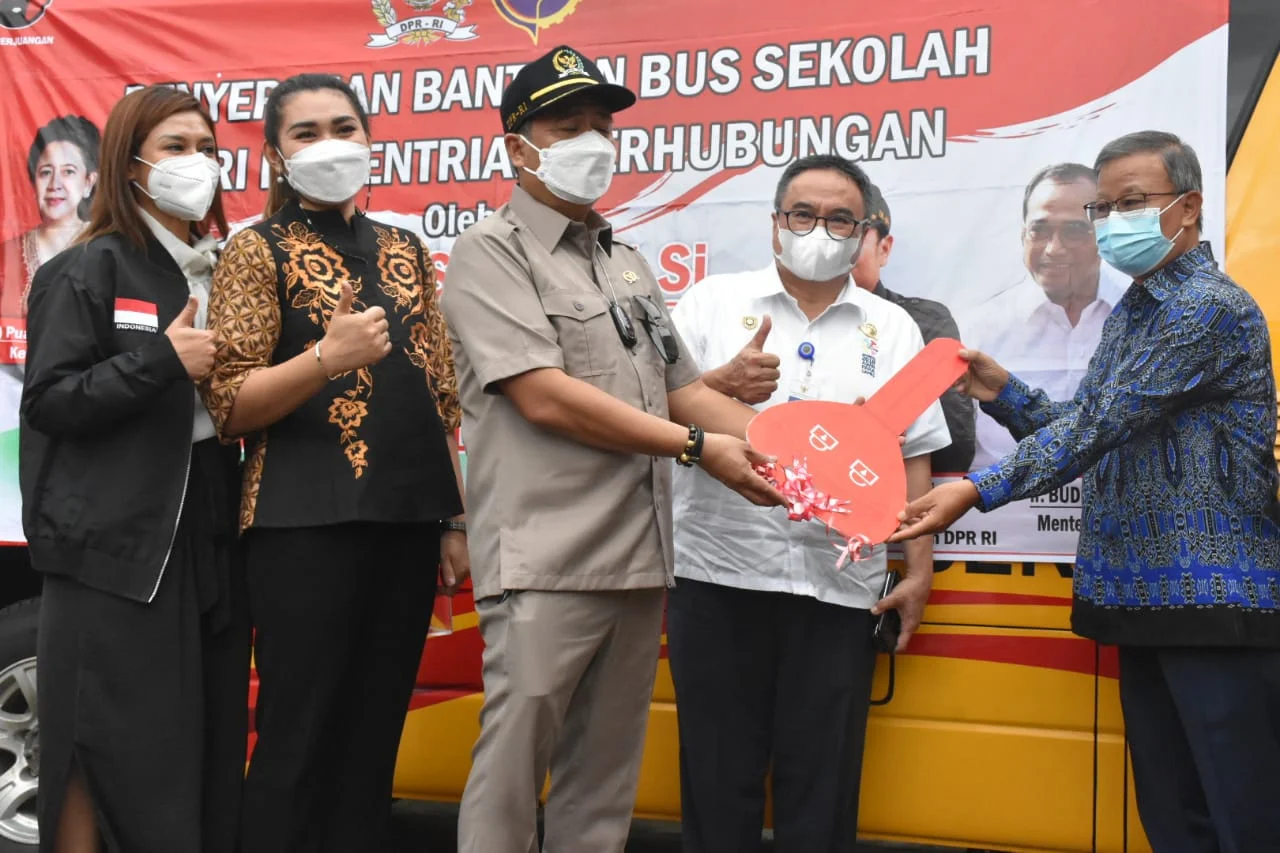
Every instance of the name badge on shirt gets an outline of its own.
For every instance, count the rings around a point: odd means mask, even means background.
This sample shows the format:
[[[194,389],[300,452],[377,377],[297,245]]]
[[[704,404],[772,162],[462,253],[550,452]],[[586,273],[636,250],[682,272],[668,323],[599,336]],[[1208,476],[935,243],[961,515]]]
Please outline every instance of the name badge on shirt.
[[[860,360],[861,374],[874,377],[876,372],[876,364],[879,348],[877,338],[877,330],[872,324],[868,323],[859,328],[858,337],[862,352]]]
[[[788,398],[788,402],[815,400],[819,398],[812,391],[812,389],[803,389],[793,388],[790,393]]]

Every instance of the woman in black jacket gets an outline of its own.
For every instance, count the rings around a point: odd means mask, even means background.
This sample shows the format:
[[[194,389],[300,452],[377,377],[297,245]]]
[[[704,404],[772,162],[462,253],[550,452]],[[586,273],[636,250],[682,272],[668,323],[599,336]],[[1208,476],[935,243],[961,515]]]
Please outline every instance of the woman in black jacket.
[[[110,850],[131,853],[230,853],[234,850],[246,744],[249,630],[243,571],[237,555],[238,452],[220,444],[194,384],[212,370],[215,335],[203,329],[214,258],[213,224],[227,233],[218,193],[220,172],[212,122],[190,95],[163,86],[131,93],[113,108],[103,134],[99,190],[83,240],[42,266],[33,283],[29,304],[29,346],[21,415],[20,473],[25,530],[34,567],[45,575],[38,648],[42,765],[39,811],[42,853],[96,853],[102,838]]]

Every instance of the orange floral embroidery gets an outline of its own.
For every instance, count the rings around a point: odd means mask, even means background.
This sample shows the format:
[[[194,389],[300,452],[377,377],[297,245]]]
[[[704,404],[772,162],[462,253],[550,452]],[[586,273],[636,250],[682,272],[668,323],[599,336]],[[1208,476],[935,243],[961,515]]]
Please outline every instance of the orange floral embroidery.
[[[340,255],[303,223],[294,222],[285,226],[277,225],[272,228],[279,239],[278,245],[289,257],[283,268],[286,293],[289,297],[292,307],[307,310],[312,322],[327,328],[328,318],[337,304],[343,283],[349,283],[358,298],[362,284],[359,279],[352,279]],[[363,310],[356,300],[353,310]]]
[[[367,461],[366,456],[368,449],[366,442],[362,440],[358,440],[348,443],[344,448],[345,454],[355,472],[355,478],[358,479],[362,476],[367,465]]]
[[[354,295],[353,311],[364,310],[365,306],[359,298],[363,282],[358,278],[352,278],[341,256],[303,223],[293,222],[286,225],[272,226],[280,248],[289,256],[284,268],[285,293],[294,308],[306,310],[312,322],[323,329],[327,329],[329,320],[339,300],[343,283],[350,284]],[[366,368],[355,372],[355,386],[334,399],[328,411],[328,421],[339,429],[339,441],[357,479],[362,476],[368,464],[366,443],[358,438],[358,429],[367,415],[373,389],[372,373]],[[308,342],[307,349],[315,346],[315,340]],[[345,376],[336,381],[346,381]]]
[[[430,346],[430,335],[426,322],[417,322],[410,328],[409,343],[406,351],[412,364],[428,373],[429,378],[432,373]]]
[[[329,421],[342,429],[342,440],[346,441],[355,435],[355,430],[360,426],[368,412],[368,407],[365,401],[348,398],[346,395],[334,398],[329,409]]]
[[[419,275],[418,254],[409,238],[401,233],[395,233],[374,225],[379,250],[378,265],[381,276],[380,288],[388,296],[394,299],[398,310],[410,313],[421,313],[422,290]]]
[[[424,371],[428,384],[434,395],[439,415],[446,431],[452,432],[461,425],[461,410],[453,363],[452,350],[443,314],[439,307],[434,265],[422,246],[415,258],[419,275],[415,285],[417,297],[413,312],[403,318],[403,322],[412,323],[405,351],[412,364]]]
[[[354,476],[357,480],[362,476],[367,465],[367,458],[368,447],[365,441],[357,438],[359,428],[368,414],[369,410],[367,401],[372,397],[373,379],[370,369],[366,367],[355,371],[356,386],[333,399],[328,411],[328,421],[340,429],[340,442],[343,446],[344,452],[353,469]]]

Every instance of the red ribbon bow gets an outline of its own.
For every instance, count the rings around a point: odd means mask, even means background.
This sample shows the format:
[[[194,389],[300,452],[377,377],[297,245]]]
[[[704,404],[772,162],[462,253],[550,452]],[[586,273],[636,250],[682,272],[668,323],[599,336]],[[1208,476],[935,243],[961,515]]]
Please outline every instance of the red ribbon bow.
[[[848,501],[835,498],[817,488],[807,467],[807,458],[796,457],[790,467],[778,463],[773,466],[755,465],[756,472],[778,489],[788,502],[788,518],[793,521],[822,520],[815,517],[817,512],[838,513],[848,513]],[[836,571],[841,570],[846,562],[857,562],[870,556],[871,541],[860,533],[847,538],[843,544],[832,543],[839,555],[835,564]],[[826,524],[829,537],[833,531],[829,520]]]

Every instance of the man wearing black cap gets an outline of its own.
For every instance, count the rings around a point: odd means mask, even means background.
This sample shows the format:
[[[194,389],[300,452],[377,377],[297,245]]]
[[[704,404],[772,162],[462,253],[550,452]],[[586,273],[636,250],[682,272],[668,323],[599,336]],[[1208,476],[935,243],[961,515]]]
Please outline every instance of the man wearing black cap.
[[[960,339],[957,323],[946,306],[935,301],[901,295],[886,288],[881,279],[881,270],[888,263],[894,240],[890,233],[891,217],[885,198],[877,186],[872,185],[867,204],[868,231],[852,273],[853,279],[858,286],[902,307],[917,324],[926,343],[940,337]],[[948,447],[933,452],[930,460],[934,474],[963,474],[968,472],[975,453],[975,426],[976,414],[973,402],[957,392],[949,391],[940,399],[952,442]]]
[[[636,249],[620,242],[592,206],[608,190],[615,166],[612,114],[635,103],[634,93],[606,81],[591,61],[563,45],[523,68],[503,94],[501,113],[508,154],[519,178],[509,203],[462,234],[452,249],[443,305],[453,341],[469,454],[468,487],[473,585],[484,645],[482,726],[459,816],[460,853],[537,853],[537,799],[549,769],[553,781],[546,807],[546,848],[557,853],[620,851],[628,833],[659,649],[665,587],[674,579],[670,460],[703,469],[752,501],[766,506],[785,502],[751,467],[762,459],[740,439],[754,411],[706,387],[671,321],[656,279]]]

